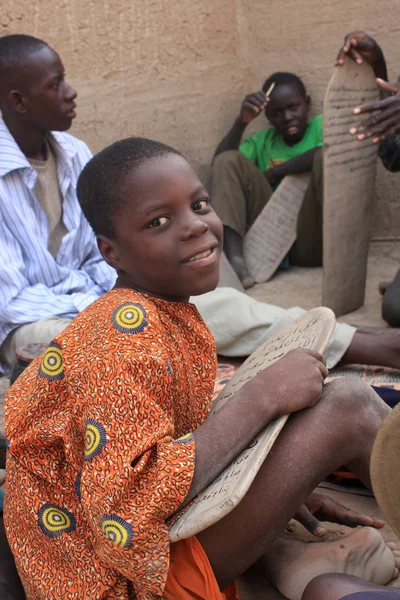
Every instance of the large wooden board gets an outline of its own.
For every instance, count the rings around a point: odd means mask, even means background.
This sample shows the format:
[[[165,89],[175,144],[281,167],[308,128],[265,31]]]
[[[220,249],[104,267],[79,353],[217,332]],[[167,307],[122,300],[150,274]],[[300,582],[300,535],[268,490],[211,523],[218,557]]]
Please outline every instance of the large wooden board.
[[[275,272],[287,254],[296,239],[296,228],[298,214],[311,176],[309,172],[304,174],[286,176],[275,191],[262,211],[244,238],[244,255],[246,264],[250,273],[257,283],[267,282]]]
[[[229,262],[225,254],[222,251],[220,261],[220,275],[219,280],[218,287],[231,287],[245,293],[245,289],[237,275],[232,266]]]
[[[349,134],[349,129],[365,118],[352,112],[357,105],[376,100],[379,96],[373,69],[365,61],[361,66],[347,59],[343,67],[336,67],[325,96],[323,125],[324,143],[324,174],[323,235],[323,304],[329,307],[339,316],[357,309],[364,304],[368,252],[371,230],[378,145],[369,140],[359,141]]]
[[[200,493],[187,510],[172,527],[170,531],[170,538],[173,542],[196,534],[218,521],[235,508],[246,493],[287,419],[287,415],[275,420],[254,439],[237,457],[204,491]],[[323,353],[331,337],[335,324],[335,317],[330,309],[321,307],[310,310],[266,342],[247,359],[218,397],[211,412],[219,411],[241,387],[261,371],[281,358],[292,349],[300,347],[308,348]]]

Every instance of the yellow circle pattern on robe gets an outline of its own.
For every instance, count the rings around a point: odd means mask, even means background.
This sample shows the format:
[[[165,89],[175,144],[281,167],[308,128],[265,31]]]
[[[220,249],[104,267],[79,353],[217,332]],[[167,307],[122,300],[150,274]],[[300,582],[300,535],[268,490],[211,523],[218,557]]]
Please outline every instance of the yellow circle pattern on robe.
[[[76,521],[72,513],[65,509],[51,504],[44,504],[38,513],[38,523],[44,534],[51,538],[55,538],[61,535],[75,530],[76,526]]]
[[[134,303],[126,303],[114,310],[112,318],[114,327],[122,333],[136,334],[143,331],[148,324],[146,317],[146,311],[140,304]]]
[[[64,365],[61,346],[53,341],[48,347],[43,356],[39,370],[39,374],[50,381],[61,380],[64,376]]]
[[[86,436],[85,457],[85,461],[89,461],[93,459],[96,455],[100,454],[102,450],[106,444],[106,432],[104,428],[101,424],[97,422],[92,419],[88,419],[86,426]]]
[[[109,515],[104,515],[101,521],[101,528],[103,532],[112,543],[119,547],[127,549],[131,546],[133,534],[132,526],[118,515],[113,514]]]
[[[188,433],[175,440],[175,443],[178,444],[187,444],[193,440],[194,440],[194,436],[192,432]]]

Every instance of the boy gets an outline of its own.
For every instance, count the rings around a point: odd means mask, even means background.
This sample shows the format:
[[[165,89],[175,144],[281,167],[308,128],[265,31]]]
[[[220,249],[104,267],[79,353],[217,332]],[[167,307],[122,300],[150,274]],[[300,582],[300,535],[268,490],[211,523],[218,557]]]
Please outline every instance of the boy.
[[[244,99],[239,116],[216,150],[213,171],[212,197],[214,208],[224,224],[224,250],[245,288],[255,284],[247,270],[243,256],[243,237],[269,200],[273,190],[286,175],[312,171],[312,177],[298,219],[296,244],[291,252],[291,263],[313,266],[322,264],[322,159],[318,150],[322,145],[322,114],[311,120],[308,119],[311,100],[301,79],[293,73],[278,72],[272,74],[265,82],[261,91],[250,94]],[[241,143],[242,136],[248,124],[263,111],[272,127],[258,132]],[[265,96],[272,83],[276,84],[269,97]]]
[[[100,257],[93,232],[82,214],[75,193],[77,178],[91,154],[85,143],[66,133],[76,116],[76,91],[66,82],[64,67],[57,53],[41,40],[25,34],[0,37],[0,190],[0,374],[7,374],[16,357],[16,348],[29,343],[42,342],[47,343],[65,327],[75,315],[111,288],[115,280],[115,274]]]
[[[104,598],[233,600],[235,596],[234,578],[257,561],[269,579],[291,599],[296,600],[312,577],[328,570],[341,573],[344,568],[384,585],[392,578],[397,560],[374,529],[366,528],[337,543],[315,544],[304,554],[303,545],[276,538],[322,478],[345,463],[370,487],[369,458],[375,435],[388,410],[369,387],[356,382],[323,384],[327,371],[319,355],[303,349],[291,353],[246,384],[222,410],[208,419],[216,366],[214,341],[188,296],[205,293],[218,285],[218,261],[222,245],[222,225],[212,208],[206,191],[184,158],[172,148],[150,140],[132,137],[106,148],[87,164],[78,182],[78,196],[84,213],[95,231],[102,256],[119,273],[115,288],[85,310],[51,344],[41,360],[33,362],[13,385],[6,398],[6,431],[9,442],[5,523],[10,544],[28,599]],[[243,501],[226,518],[194,537],[170,545],[168,533],[171,517],[203,490],[273,417],[293,413]],[[371,519],[355,522],[383,526]],[[301,571],[301,585],[292,576]],[[331,427],[337,419],[341,427]]]

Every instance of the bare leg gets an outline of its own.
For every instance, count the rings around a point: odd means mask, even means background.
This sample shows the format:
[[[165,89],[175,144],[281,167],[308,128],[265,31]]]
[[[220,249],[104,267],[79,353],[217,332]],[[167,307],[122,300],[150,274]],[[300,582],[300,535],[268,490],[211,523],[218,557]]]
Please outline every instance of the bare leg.
[[[326,385],[322,398],[315,407],[292,414],[245,497],[233,511],[219,522],[197,535],[208,556],[219,584],[223,588],[263,556],[297,510],[321,480],[341,465],[347,465],[370,488],[369,464],[371,449],[378,430],[389,410],[368,385],[348,380],[338,380]]]
[[[244,288],[250,288],[256,283],[248,271],[244,258],[243,249],[243,239],[237,232],[228,226],[224,226],[224,250],[227,257],[232,266],[239,278]]]
[[[369,364],[391,367],[396,368],[400,368],[400,335],[390,330],[386,331],[383,328],[375,333],[369,332],[356,331],[348,349],[341,360],[346,363]]]
[[[400,590],[393,588],[387,588],[364,581],[356,577],[346,575],[332,574],[320,576],[314,579],[306,588],[301,600],[339,600],[350,594],[361,592],[385,592],[385,596],[378,596],[378,598],[393,600],[400,599]]]

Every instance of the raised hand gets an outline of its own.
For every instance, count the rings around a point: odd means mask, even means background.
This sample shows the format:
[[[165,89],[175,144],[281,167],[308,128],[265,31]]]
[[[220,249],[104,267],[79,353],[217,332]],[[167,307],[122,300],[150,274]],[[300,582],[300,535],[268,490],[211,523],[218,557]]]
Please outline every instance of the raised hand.
[[[343,45],[340,49],[336,58],[336,65],[339,66],[343,65],[346,56],[358,64],[362,64],[365,60],[375,69],[379,67],[382,62],[384,63],[384,57],[383,52],[376,40],[363,31],[356,31],[346,34]],[[377,77],[383,75],[380,73],[375,71]]]
[[[260,91],[251,93],[246,96],[242,104],[240,111],[240,119],[242,123],[247,125],[249,122],[255,118],[264,110],[268,103],[269,99],[264,92],[260,90]]]

